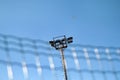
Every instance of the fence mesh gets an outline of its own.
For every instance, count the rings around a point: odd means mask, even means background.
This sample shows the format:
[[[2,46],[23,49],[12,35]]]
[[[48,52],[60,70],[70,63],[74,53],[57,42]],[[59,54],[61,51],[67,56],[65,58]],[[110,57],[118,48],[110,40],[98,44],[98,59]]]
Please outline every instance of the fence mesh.
[[[48,43],[48,42],[40,40],[34,40],[26,38],[21,38],[13,36],[0,34],[0,80],[64,80],[64,77],[62,65],[60,53],[51,47]],[[93,46],[89,45],[71,44],[64,52],[67,69],[68,80],[120,80],[120,48],[114,47],[113,47]]]

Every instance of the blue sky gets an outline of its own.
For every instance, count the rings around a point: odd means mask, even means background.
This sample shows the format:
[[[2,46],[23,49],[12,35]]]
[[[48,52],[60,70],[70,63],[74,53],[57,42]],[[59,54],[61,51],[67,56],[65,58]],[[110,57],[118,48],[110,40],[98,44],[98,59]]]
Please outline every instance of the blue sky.
[[[44,0],[18,0],[14,0],[10,1],[6,0],[2,1],[2,0],[0,2],[0,33],[18,36],[22,37],[26,37],[36,39],[40,39],[48,41],[49,40],[53,37],[56,36],[62,35],[73,36],[74,38],[74,43],[87,44],[95,45],[110,46],[118,46],[120,45],[119,40],[120,42],[120,31],[119,33],[120,27],[120,1],[118,0],[84,0],[86,1],[78,0],[51,0],[52,1]]]
[[[20,37],[25,37],[33,39],[41,39],[47,41],[51,40],[53,37],[62,35],[66,35],[68,37],[72,35],[74,39],[74,43],[84,44],[87,45],[106,46],[111,46],[120,47],[120,1],[118,0],[9,0],[0,0],[0,33],[8,35],[12,35]]]

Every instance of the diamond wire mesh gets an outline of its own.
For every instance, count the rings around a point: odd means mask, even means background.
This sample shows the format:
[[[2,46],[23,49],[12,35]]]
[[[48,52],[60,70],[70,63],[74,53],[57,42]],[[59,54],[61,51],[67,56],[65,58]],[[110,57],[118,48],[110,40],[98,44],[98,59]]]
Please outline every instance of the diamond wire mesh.
[[[21,38],[13,36],[0,34],[0,80],[63,80],[64,78],[61,60],[61,57],[59,51],[56,51],[50,47],[50,46],[46,41],[38,40],[34,40],[26,38]],[[64,52],[66,64],[67,66],[68,80],[120,80],[120,48],[113,47],[93,46],[89,45],[71,44]]]

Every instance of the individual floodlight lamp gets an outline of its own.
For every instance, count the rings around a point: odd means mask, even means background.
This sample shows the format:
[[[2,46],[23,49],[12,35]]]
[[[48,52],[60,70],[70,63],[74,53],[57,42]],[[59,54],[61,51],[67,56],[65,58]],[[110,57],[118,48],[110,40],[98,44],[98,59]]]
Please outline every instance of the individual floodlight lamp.
[[[73,41],[73,37],[69,37],[68,39],[67,37],[67,42],[70,43],[74,42]]]
[[[50,43],[53,48],[55,43],[53,42],[55,41],[49,41],[49,43]]]

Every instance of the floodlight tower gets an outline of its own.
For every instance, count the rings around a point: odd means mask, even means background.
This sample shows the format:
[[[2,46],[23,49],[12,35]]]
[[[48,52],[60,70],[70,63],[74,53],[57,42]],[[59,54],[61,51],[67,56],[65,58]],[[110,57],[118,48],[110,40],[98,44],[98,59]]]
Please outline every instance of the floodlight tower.
[[[66,67],[64,55],[64,49],[68,47],[67,46],[68,44],[73,42],[73,37],[66,38],[65,34],[64,36],[54,37],[52,41],[49,41],[50,45],[56,49],[56,50],[60,50],[60,53],[62,58],[62,62],[64,73],[64,79],[67,80],[68,80]]]

